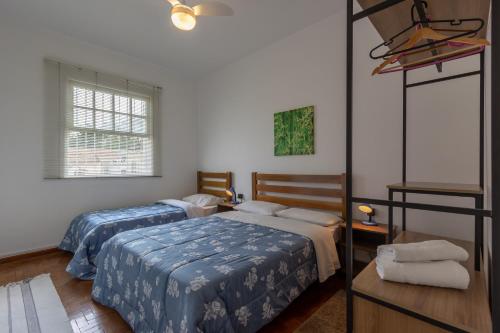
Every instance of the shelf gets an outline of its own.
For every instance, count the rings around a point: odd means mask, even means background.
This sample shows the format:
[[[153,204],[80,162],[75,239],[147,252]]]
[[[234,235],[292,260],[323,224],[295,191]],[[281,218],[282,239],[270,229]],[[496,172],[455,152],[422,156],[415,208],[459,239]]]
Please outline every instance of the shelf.
[[[365,231],[367,232],[385,235],[389,234],[388,233],[388,226],[385,224],[379,224],[376,226],[369,226],[362,224],[360,221],[354,220],[352,222],[352,227],[353,231],[356,230]],[[342,228],[346,228],[346,223],[342,221],[341,226]]]
[[[227,201],[220,203],[217,205],[220,206],[232,209],[233,208],[237,205],[231,202],[225,202]]]
[[[233,203],[225,201],[226,202],[219,203],[217,206],[217,212],[220,213],[234,210],[234,207],[237,205]]]
[[[454,289],[412,285],[381,280],[376,271],[375,261],[371,262],[353,281],[353,290],[369,296],[414,312],[424,316],[453,326],[469,332],[491,332],[492,328],[488,297],[484,272],[474,271],[473,243],[459,240],[446,239],[464,248],[471,254],[465,265],[470,275],[471,281],[468,290],[458,290]],[[395,243],[403,243],[416,242],[433,239],[444,239],[440,237],[405,231],[395,239]]]
[[[447,193],[461,195],[483,195],[483,190],[480,185],[470,184],[446,183],[418,182],[405,182],[403,183],[398,183],[390,185],[386,185],[388,189],[398,191],[419,191],[438,194],[441,193]]]
[[[361,221],[355,220],[352,221],[353,241],[353,249],[372,253],[376,253],[377,246],[383,244],[387,243],[388,230],[388,226],[385,224],[380,224],[376,226],[368,226],[361,223]],[[344,221],[340,226],[344,229],[342,235],[342,239],[339,243],[341,246],[346,247],[345,236],[346,223]],[[394,233],[396,233],[397,229],[396,227],[393,227]]]
[[[365,241],[354,241],[352,247],[354,250],[358,250],[369,253],[375,253],[376,255],[377,249],[377,248],[379,244],[375,242]],[[346,247],[346,244],[344,240],[339,243],[341,247]]]

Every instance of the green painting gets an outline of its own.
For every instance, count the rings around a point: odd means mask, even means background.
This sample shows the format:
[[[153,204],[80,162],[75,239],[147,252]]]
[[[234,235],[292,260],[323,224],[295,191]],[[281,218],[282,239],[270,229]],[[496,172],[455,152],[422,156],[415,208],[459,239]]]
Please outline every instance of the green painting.
[[[300,155],[309,155],[314,154],[314,106],[310,106],[284,112],[274,113],[274,156]]]

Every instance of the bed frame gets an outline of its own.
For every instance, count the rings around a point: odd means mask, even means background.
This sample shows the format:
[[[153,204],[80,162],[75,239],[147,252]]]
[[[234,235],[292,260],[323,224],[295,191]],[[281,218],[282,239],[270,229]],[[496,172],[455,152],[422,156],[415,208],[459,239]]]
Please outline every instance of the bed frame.
[[[197,193],[204,194],[209,194],[228,199],[230,198],[226,191],[232,187],[232,173],[228,171],[229,172],[207,172],[197,171]]]
[[[335,175],[310,175],[288,174],[273,174],[252,172],[252,199],[276,203],[288,206],[332,211],[338,213],[343,217],[345,216],[346,199],[345,174]],[[310,186],[314,184],[327,184],[329,187]]]

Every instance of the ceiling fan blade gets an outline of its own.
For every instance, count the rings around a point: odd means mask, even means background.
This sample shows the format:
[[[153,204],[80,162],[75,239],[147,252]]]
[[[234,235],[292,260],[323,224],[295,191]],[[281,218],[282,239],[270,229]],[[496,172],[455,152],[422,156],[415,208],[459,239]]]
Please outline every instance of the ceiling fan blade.
[[[178,0],[165,0],[170,3],[172,7],[178,5],[182,3]]]
[[[210,1],[194,6],[193,9],[196,16],[232,16],[234,13],[233,9],[227,5],[223,3],[215,1]]]

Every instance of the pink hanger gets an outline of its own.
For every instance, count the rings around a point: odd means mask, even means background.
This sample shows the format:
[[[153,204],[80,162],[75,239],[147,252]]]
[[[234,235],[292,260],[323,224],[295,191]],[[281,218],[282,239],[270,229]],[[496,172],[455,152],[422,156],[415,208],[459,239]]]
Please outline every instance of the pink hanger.
[[[467,57],[483,52],[485,48],[486,47],[482,46],[475,50],[474,50],[458,55],[449,58],[445,58],[427,63],[417,65],[409,67],[403,68],[389,69],[380,71],[378,74],[383,74],[396,72],[400,71],[407,70],[407,71],[434,65],[442,63]],[[462,44],[460,43],[455,43],[458,44]]]

